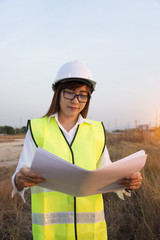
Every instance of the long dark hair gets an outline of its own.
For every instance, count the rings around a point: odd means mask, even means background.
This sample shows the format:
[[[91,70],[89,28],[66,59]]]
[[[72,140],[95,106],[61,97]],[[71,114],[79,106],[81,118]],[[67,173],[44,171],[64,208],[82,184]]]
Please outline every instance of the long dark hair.
[[[55,113],[58,112],[59,112],[60,108],[59,102],[60,100],[60,94],[62,90],[66,88],[68,89],[75,90],[77,88],[81,87],[85,85],[87,86],[87,90],[89,95],[89,98],[84,108],[80,113],[81,114],[83,118],[85,118],[87,117],[90,101],[91,95],[91,91],[90,87],[82,82],[78,81],[67,81],[69,82],[59,83],[58,83],[55,89],[55,93],[54,93],[52,101],[50,106],[47,112],[44,116],[50,116]]]

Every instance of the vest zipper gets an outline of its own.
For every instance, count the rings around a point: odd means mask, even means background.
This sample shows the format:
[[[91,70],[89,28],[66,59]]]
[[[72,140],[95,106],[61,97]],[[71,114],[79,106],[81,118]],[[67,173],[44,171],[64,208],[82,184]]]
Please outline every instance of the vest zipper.
[[[69,144],[63,132],[59,126],[59,128],[62,134],[68,145],[71,152],[72,158],[72,164],[75,164],[74,159],[74,155],[71,147],[74,141],[78,131],[79,127],[79,124],[78,126],[75,133],[74,137],[71,143],[72,144]],[[75,236],[75,240],[78,240],[77,235],[77,225],[76,210],[76,197],[74,197],[74,222]]]

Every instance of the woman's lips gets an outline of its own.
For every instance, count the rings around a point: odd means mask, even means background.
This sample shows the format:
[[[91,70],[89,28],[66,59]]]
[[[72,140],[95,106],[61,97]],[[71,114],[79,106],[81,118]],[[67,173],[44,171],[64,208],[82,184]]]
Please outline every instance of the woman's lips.
[[[79,108],[75,107],[68,107],[72,110],[77,110]]]

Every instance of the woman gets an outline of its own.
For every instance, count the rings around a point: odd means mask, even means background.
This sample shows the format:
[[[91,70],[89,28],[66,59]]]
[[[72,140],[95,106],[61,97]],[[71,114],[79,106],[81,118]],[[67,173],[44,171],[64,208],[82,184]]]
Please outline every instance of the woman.
[[[23,196],[26,187],[32,187],[32,222],[33,238],[39,240],[43,239],[70,240],[106,240],[107,236],[106,225],[104,217],[103,200],[101,194],[84,197],[75,197],[62,193],[38,187],[36,183],[45,182],[44,178],[38,174],[30,171],[31,164],[37,145],[52,153],[80,167],[91,170],[111,164],[105,142],[105,132],[102,123],[95,121],[86,119],[90,101],[91,95],[95,88],[96,82],[93,81],[91,73],[87,67],[77,60],[65,64],[61,67],[57,75],[55,82],[52,86],[55,93],[50,107],[46,115],[39,119],[34,119],[29,122],[23,150],[15,173],[12,178],[14,187],[13,194],[17,191]],[[124,178],[120,183],[126,187],[132,189],[139,189],[142,179],[140,173]]]

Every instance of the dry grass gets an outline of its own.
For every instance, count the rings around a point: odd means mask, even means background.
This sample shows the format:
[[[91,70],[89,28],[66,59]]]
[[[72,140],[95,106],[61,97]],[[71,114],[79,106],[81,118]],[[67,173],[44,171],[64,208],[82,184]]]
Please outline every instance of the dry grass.
[[[26,196],[27,203],[25,204],[24,205],[21,199],[17,194],[12,200],[11,195],[12,190],[11,181],[11,175],[15,169],[15,167],[11,167],[7,172],[5,168],[1,168],[0,196],[1,196],[0,201],[0,239],[5,240],[30,240],[32,239],[31,226],[31,220],[30,199],[30,194],[29,190],[28,193],[24,196]]]
[[[156,129],[156,132],[148,133],[127,132],[122,135],[117,135],[107,134],[107,143],[111,159],[115,161],[127,155],[139,150],[144,149],[148,155],[147,164],[142,172],[143,178],[143,183],[140,189],[137,191],[132,192],[132,198],[125,197],[125,201],[119,199],[115,193],[104,194],[105,213],[108,229],[109,240],[160,240],[160,178],[160,131]],[[0,239],[5,240],[28,240],[32,239],[31,228],[30,197],[30,192],[27,192],[26,197],[27,203],[25,204],[21,201],[20,197],[16,196],[11,200],[11,189],[10,179],[11,175],[14,171],[15,167],[11,168],[0,168],[1,183],[0,186]]]
[[[139,150],[144,149],[148,155],[147,162],[145,167],[142,172],[143,179],[143,183],[140,189],[137,191],[132,192],[132,198],[125,197],[125,201],[120,200],[115,194],[104,194],[105,212],[106,219],[108,226],[108,230],[109,240],[118,240],[122,239],[129,240],[160,240],[160,228],[159,230],[160,222],[160,160],[160,138],[153,134],[150,134],[150,139],[148,134],[143,133],[143,142],[140,135],[138,139],[136,132],[136,142],[134,136],[131,136],[131,140],[128,134],[122,136],[110,135],[109,137],[108,146],[111,158],[112,160],[117,160],[127,155]]]

